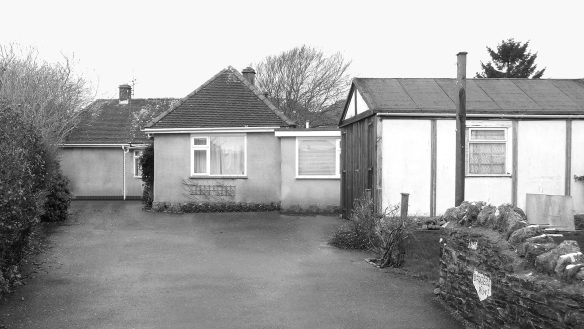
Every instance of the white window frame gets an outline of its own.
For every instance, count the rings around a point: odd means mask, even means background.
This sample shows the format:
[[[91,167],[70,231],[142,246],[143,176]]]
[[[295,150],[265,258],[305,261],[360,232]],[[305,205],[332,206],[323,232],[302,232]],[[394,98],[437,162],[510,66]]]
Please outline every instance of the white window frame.
[[[295,146],[295,165],[296,169],[295,171],[296,175],[296,179],[340,179],[340,138],[336,137],[296,137]],[[335,153],[335,174],[331,175],[299,175],[299,142],[306,140],[322,140],[324,139],[335,139],[336,152]]]
[[[247,177],[247,134],[215,134],[211,135],[191,134],[189,139],[190,143],[190,173],[191,177],[211,177],[209,178],[218,177]],[[210,174],[210,137],[243,137],[244,145],[244,173],[239,175],[229,174],[224,175]],[[206,173],[194,173],[194,150],[204,150],[206,154]],[[205,137],[206,141],[206,145],[194,145],[194,139],[200,139]]]
[[[137,165],[137,163],[143,154],[143,150],[134,150],[133,153],[133,177],[136,178],[142,178],[142,174],[140,172],[139,176],[136,170],[139,166],[139,162]]]
[[[466,146],[467,151],[466,176],[473,177],[473,176],[478,177],[504,177],[511,176],[511,166],[512,158],[510,138],[511,130],[509,126],[505,125],[494,125],[484,126],[480,124],[476,124],[468,127],[468,136]],[[496,143],[505,144],[505,173],[489,174],[470,173],[470,144],[481,144],[479,143],[490,144]],[[504,130],[504,140],[477,139],[472,139],[472,131],[484,131],[487,130]]]

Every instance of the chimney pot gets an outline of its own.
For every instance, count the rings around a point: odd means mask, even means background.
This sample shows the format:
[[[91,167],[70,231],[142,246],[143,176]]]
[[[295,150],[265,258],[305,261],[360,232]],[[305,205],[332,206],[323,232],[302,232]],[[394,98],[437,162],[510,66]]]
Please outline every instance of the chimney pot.
[[[126,84],[121,84],[123,85],[119,85],[119,104],[129,104],[129,102],[131,98],[132,87],[130,85]]]
[[[256,71],[251,67],[247,67],[242,70],[242,72],[243,76],[253,85],[255,85],[255,79]]]

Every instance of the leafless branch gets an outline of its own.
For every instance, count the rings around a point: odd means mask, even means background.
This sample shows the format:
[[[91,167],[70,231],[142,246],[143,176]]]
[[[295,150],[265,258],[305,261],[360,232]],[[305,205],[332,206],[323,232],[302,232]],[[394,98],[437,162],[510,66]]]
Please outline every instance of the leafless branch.
[[[330,118],[324,118],[324,114],[336,103],[344,98],[350,83],[350,78],[347,72],[351,61],[346,61],[339,52],[327,57],[323,52],[307,46],[298,47],[275,56],[269,56],[256,65],[258,87],[267,92],[270,99],[278,107],[290,118],[300,124],[307,120],[330,121]]]
[[[49,63],[38,58],[38,51],[34,48],[11,44],[7,45],[0,45],[0,99],[20,111],[25,119],[36,127],[47,145],[54,147],[63,142],[68,133],[75,127],[80,112],[92,99],[91,87],[86,79],[74,73],[74,58],[63,55],[63,60],[56,63]]]

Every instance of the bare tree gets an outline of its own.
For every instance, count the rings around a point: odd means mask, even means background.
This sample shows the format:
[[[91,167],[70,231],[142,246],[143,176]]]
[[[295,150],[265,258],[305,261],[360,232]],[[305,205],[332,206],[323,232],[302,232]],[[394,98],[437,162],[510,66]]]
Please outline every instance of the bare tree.
[[[327,112],[335,111],[338,106],[333,106],[345,97],[350,83],[350,78],[347,72],[351,61],[346,61],[339,52],[327,57],[323,52],[309,46],[303,46],[286,51],[274,56],[268,56],[256,65],[258,86],[267,93],[270,100],[291,119],[301,125],[306,121],[311,121],[312,126],[336,124],[336,120],[331,120],[331,115]]]
[[[35,48],[10,45],[0,45],[0,100],[19,111],[24,119],[36,128],[48,147],[55,149],[58,144],[62,143],[67,135],[75,126],[80,112],[92,99],[91,87],[85,78],[74,74],[73,59],[63,55],[63,61],[55,63],[49,63],[38,58],[38,52]]]

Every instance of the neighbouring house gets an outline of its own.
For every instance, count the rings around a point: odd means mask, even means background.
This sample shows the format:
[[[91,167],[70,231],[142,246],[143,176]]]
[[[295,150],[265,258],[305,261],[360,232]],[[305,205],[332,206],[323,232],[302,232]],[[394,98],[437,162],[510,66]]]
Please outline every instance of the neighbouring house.
[[[75,199],[140,199],[142,195],[141,173],[138,161],[143,149],[151,142],[141,130],[142,126],[155,116],[169,109],[173,102],[178,100],[169,98],[151,99],[133,99],[130,85],[119,85],[119,99],[98,99],[88,106],[81,114],[79,123],[74,131],[67,138],[60,151],[61,167],[65,176],[69,178],[71,191]]]
[[[154,206],[211,203],[241,203],[259,205],[278,205],[283,211],[314,212],[338,210],[340,187],[339,161],[340,149],[340,133],[339,129],[319,128],[299,128],[274,106],[255,85],[255,71],[248,67],[240,73],[231,66],[221,71],[148,124],[143,131],[153,137],[155,158],[154,191]]]
[[[454,206],[455,170],[455,98],[458,94],[455,79],[420,79],[354,78],[339,125],[342,133],[342,167],[341,208],[345,216],[349,213],[355,200],[366,194],[371,195],[378,210],[400,203],[400,193],[409,193],[409,213],[434,216]],[[467,79],[467,106],[465,199],[470,201],[481,200],[494,204],[511,203],[525,209],[527,194],[567,195],[573,197],[574,211],[584,213],[584,183],[577,181],[574,176],[584,176],[584,80],[552,79]]]

